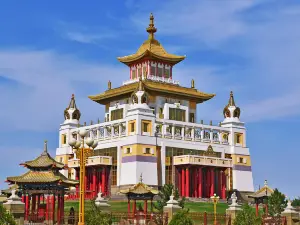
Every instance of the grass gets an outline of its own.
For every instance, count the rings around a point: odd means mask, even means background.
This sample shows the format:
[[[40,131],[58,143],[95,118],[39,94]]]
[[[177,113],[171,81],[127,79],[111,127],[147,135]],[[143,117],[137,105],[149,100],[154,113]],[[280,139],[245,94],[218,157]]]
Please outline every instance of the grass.
[[[213,205],[212,203],[202,202],[186,202],[185,204],[185,208],[190,210],[190,212],[213,212]],[[127,212],[127,201],[110,201],[107,203],[111,205],[111,210],[114,211],[123,212]],[[65,204],[65,211],[69,211],[72,206],[77,212],[79,207],[79,202],[77,201],[66,201]],[[217,206],[217,213],[225,214],[226,209],[228,208],[228,204],[224,203],[219,203]],[[85,206],[86,210],[90,209],[91,207],[91,201],[86,201]],[[143,207],[143,202],[138,202],[137,201],[137,205],[141,203]],[[150,205],[148,202],[148,208],[150,211]],[[131,206],[132,208],[132,203]]]

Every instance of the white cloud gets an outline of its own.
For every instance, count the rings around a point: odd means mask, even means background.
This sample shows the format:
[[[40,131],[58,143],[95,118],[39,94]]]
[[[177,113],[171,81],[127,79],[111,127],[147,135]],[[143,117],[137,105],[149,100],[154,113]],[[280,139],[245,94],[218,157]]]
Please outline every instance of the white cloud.
[[[106,33],[102,34],[88,34],[80,32],[66,32],[66,34],[64,35],[66,38],[71,40],[74,41],[87,44],[96,44],[100,41],[104,39],[114,38],[115,36],[116,35]]]
[[[88,99],[87,95],[100,93],[106,89],[108,79],[111,79],[113,85],[120,84],[122,79],[127,71],[125,66],[108,65],[99,63],[99,64],[83,61],[69,55],[61,55],[51,51],[40,51],[12,50],[10,51],[0,51],[0,75],[17,82],[17,86],[13,86],[2,87],[1,92],[0,101],[5,109],[0,111],[0,122],[6,125],[6,129],[19,130],[29,130],[50,131],[57,130],[63,119],[63,112],[69,101],[71,94],[75,93],[77,104],[82,112],[84,120],[98,117],[103,118],[103,111],[101,106]],[[78,84],[77,87],[74,83]]]

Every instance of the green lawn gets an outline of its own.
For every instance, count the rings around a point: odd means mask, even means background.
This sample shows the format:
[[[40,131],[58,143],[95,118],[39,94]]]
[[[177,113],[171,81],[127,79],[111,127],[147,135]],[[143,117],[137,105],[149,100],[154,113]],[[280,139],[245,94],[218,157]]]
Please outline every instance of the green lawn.
[[[185,208],[190,210],[192,212],[213,212],[213,204],[211,203],[202,203],[186,202],[185,204]],[[127,212],[127,201],[111,201],[107,202],[111,205],[111,211]],[[65,204],[65,211],[69,211],[72,206],[77,212],[79,207],[79,202],[77,201],[66,201]],[[219,203],[217,206],[217,212],[220,213],[225,214],[225,211],[228,207],[228,205],[224,203]],[[85,206],[86,210],[87,210],[91,207],[91,203],[90,201],[86,201]],[[148,204],[148,208],[150,211],[150,204]],[[140,202],[142,205],[143,207],[143,202]],[[138,206],[139,202],[137,202]]]

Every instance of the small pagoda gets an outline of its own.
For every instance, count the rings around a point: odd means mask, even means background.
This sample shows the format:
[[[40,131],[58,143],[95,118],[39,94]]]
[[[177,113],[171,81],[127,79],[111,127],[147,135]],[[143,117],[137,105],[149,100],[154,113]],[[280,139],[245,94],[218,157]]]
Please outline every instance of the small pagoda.
[[[71,187],[77,185],[78,181],[69,179],[59,172],[60,170],[65,168],[65,165],[56,161],[49,154],[47,150],[47,141],[44,142],[44,150],[40,156],[33,160],[20,164],[29,169],[29,171],[21,175],[22,176],[7,177],[7,182],[18,186],[19,190],[22,194],[22,200],[25,204],[25,221],[37,223],[41,223],[46,221],[50,223],[62,224],[64,216],[64,199],[65,191]]]
[[[150,201],[151,201],[151,213],[153,209],[153,200],[154,196],[158,194],[158,191],[150,187],[143,183],[142,174],[141,174],[139,183],[136,184],[128,189],[121,190],[120,193],[125,194],[126,194],[128,201],[128,214],[132,213],[131,212],[131,207],[130,203],[132,199],[133,203],[133,208],[132,212],[134,216],[135,215],[137,210],[136,209],[136,201],[139,200],[143,200],[144,202],[144,213],[146,216],[147,212],[147,202]]]
[[[264,187],[260,189],[252,195],[247,196],[250,198],[253,198],[256,205],[256,216],[260,215],[259,214],[259,204],[262,204],[266,201],[264,200],[268,200],[268,199],[274,191],[268,186],[267,181],[268,180],[265,180],[264,185]],[[266,214],[268,214],[268,205],[269,204],[265,203]]]

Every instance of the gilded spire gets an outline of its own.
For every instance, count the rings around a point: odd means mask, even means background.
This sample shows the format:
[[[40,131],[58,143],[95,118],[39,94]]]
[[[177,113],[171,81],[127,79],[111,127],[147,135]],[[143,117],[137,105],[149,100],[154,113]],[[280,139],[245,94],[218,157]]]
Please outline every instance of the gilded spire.
[[[235,106],[234,98],[232,90],[230,93],[230,97],[228,105],[231,106]]]
[[[47,153],[47,140],[45,140],[44,143],[44,153]]]
[[[143,181],[142,172],[140,176],[139,182],[142,183]]]
[[[69,110],[71,108],[76,108],[74,109],[78,108],[76,106],[75,99],[75,95],[73,94],[72,94],[71,100],[69,104],[69,108],[68,106]]]
[[[157,30],[154,25],[154,17],[152,13],[150,15],[150,22],[148,28],[146,29],[149,34],[149,38],[150,40],[154,39],[154,34]]]

